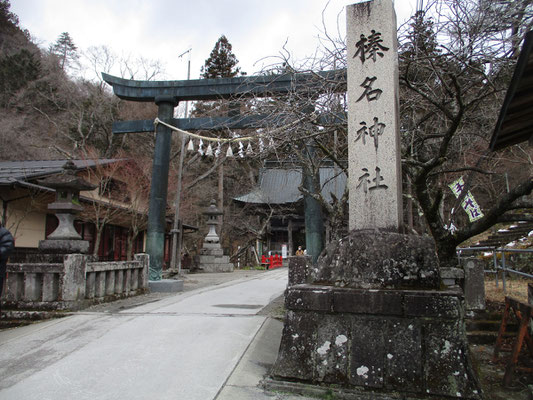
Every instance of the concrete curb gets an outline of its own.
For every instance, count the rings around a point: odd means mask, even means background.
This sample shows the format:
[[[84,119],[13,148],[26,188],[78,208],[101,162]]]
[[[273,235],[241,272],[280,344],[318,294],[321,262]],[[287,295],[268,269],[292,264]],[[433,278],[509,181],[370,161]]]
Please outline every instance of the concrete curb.
[[[183,291],[184,285],[184,280],[164,279],[156,281],[149,281],[149,288],[151,292],[170,293],[180,292]]]

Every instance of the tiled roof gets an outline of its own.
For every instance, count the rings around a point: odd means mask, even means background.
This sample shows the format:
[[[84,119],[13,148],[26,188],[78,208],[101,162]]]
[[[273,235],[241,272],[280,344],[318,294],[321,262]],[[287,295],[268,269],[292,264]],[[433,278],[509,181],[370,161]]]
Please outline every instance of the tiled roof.
[[[234,198],[234,200],[247,203],[264,204],[281,204],[294,203],[298,201],[303,197],[298,188],[302,182],[302,168],[295,167],[291,168],[263,168],[260,173],[259,185],[250,193]],[[331,167],[320,167],[320,179],[322,187],[322,194],[328,202],[332,202],[331,193],[340,199],[344,193],[347,177],[340,169]]]
[[[499,150],[504,148],[525,141],[533,141],[533,124],[531,120],[531,113],[533,110],[533,97],[531,77],[533,73],[533,31],[529,31],[525,37],[524,43],[518,60],[516,65],[515,70],[499,115],[495,130],[491,139],[490,148],[492,151]]]
[[[62,167],[69,160],[39,160],[35,161],[0,161],[0,185],[8,185],[16,181],[29,181],[59,173],[63,170]],[[103,165],[121,161],[118,159],[100,159],[96,160],[72,160],[79,170],[91,168],[97,165]]]

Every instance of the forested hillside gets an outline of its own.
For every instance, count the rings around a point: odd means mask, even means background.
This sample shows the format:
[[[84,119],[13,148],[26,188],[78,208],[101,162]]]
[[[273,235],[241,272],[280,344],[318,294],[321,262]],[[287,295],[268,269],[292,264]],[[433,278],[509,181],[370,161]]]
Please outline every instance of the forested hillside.
[[[97,72],[106,71],[112,58],[107,48],[91,48],[83,52],[76,47],[75,40],[65,31],[49,49],[41,48],[32,42],[31,33],[21,29],[18,17],[10,12],[10,1],[0,0],[0,160],[25,160],[82,158],[129,158],[138,164],[140,170],[149,178],[150,174],[154,143],[154,133],[142,133],[123,135],[112,135],[112,121],[154,119],[157,115],[157,107],[153,104],[122,101],[112,94],[110,87],[97,77],[91,81],[79,77],[87,75],[80,72],[80,57],[85,57],[85,65],[89,64]],[[185,157],[181,213],[185,223],[200,227],[204,225],[203,209],[208,206],[211,199],[216,199],[223,194],[226,219],[233,220],[230,198],[244,193],[255,184],[259,164],[252,160],[203,157],[196,151],[187,153]],[[157,61],[135,60],[119,60],[122,64],[119,69],[129,78],[140,79],[157,79],[162,72]],[[173,134],[168,202],[170,216],[173,210],[180,147],[179,135]],[[206,234],[201,231],[189,237],[192,246]],[[236,236],[249,236],[249,229],[242,229]],[[138,184],[136,177],[132,175],[128,184],[134,186]],[[216,69],[224,60],[210,61]],[[224,173],[223,184],[219,185],[219,173]],[[235,65],[238,61],[233,54],[228,53]],[[216,108],[206,104],[203,111]],[[229,232],[234,228],[228,225],[223,228]],[[224,171],[218,166],[225,163]],[[240,218],[245,218],[237,209]]]
[[[0,67],[0,105],[2,109],[0,116],[1,129],[0,144],[0,160],[48,159],[72,157],[86,158],[91,151],[103,157],[109,157],[115,154],[121,146],[138,148],[124,143],[123,138],[113,137],[111,133],[111,125],[113,120],[131,112],[130,106],[126,107],[106,90],[103,84],[79,79],[74,79],[68,74],[70,63],[74,64],[78,56],[75,44],[67,33],[63,33],[50,49],[40,49],[31,40],[30,32],[22,31],[17,17],[9,11],[9,1],[1,1],[0,46],[1,50]],[[147,107],[135,111],[142,113]]]

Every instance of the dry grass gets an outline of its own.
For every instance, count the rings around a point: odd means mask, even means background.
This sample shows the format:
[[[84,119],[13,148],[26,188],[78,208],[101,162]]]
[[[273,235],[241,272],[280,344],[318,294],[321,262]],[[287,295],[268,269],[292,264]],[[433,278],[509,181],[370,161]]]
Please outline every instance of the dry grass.
[[[533,283],[533,280],[519,279],[514,278],[512,279],[507,278],[506,283],[506,291],[504,294],[502,281],[500,274],[498,287],[496,287],[494,276],[485,279],[485,289],[487,301],[497,303],[504,303],[505,299],[505,295],[525,303],[528,303],[528,283]]]

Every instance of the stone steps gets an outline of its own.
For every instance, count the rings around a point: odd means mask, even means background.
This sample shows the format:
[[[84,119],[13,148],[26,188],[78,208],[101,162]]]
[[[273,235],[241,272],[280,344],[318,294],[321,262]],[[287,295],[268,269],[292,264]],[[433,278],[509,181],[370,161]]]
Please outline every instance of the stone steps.
[[[497,320],[467,320],[466,325],[467,331],[479,331],[498,332],[500,327],[501,321]],[[516,324],[511,324],[507,327],[507,331],[516,332],[518,328]]]
[[[471,344],[495,345],[501,323],[501,315],[495,314],[491,315],[483,315],[466,321],[466,326],[468,342]],[[510,323],[507,327],[504,337],[507,338],[511,338],[516,335],[518,327],[516,323]]]
[[[467,339],[469,344],[482,345],[494,345],[498,336],[498,332],[476,331],[467,331]]]
[[[527,236],[530,231],[533,230],[533,223],[529,222],[521,222],[513,227],[509,227],[506,231],[498,232],[491,235],[486,239],[481,241],[473,247],[499,247],[504,245],[508,243],[519,239],[523,237]]]

